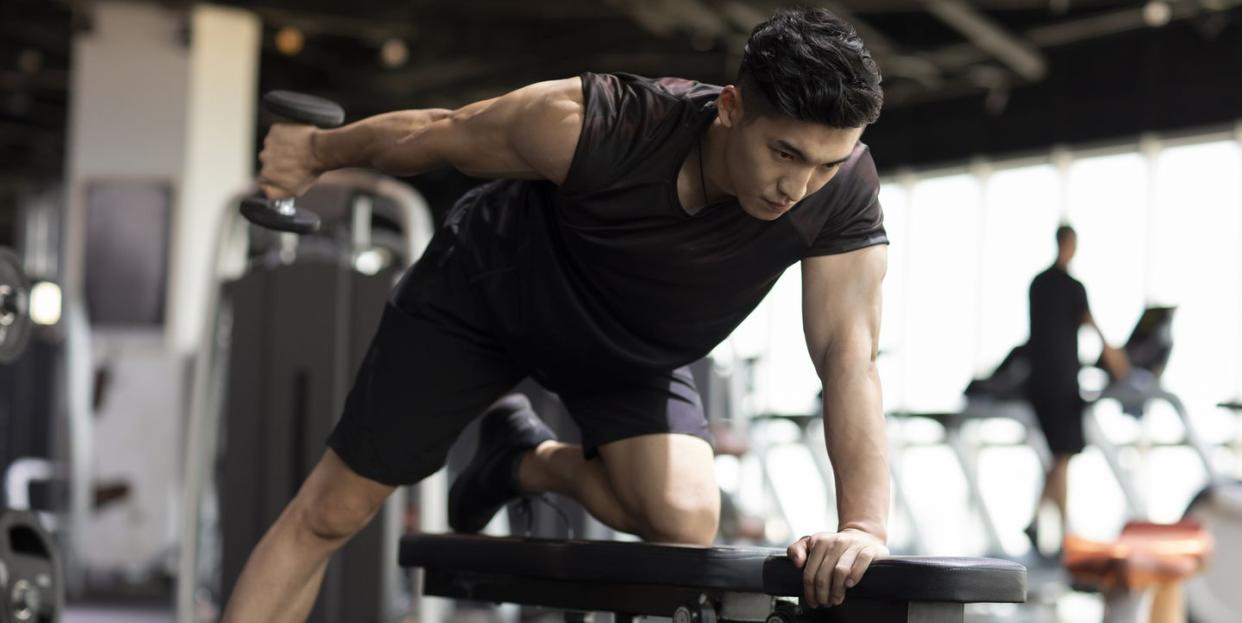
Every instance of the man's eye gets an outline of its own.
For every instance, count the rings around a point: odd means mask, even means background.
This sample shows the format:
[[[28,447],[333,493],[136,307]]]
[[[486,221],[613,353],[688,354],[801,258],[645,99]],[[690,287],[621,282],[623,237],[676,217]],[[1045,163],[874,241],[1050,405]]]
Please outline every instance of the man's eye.
[[[793,155],[787,152],[776,150],[777,156],[779,159],[788,161],[794,159]]]

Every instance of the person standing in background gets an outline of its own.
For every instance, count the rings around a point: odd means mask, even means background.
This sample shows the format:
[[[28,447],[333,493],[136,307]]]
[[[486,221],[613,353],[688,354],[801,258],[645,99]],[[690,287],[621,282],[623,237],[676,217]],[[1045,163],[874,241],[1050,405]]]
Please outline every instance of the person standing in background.
[[[1026,391],[1053,457],[1032,519],[1025,531],[1035,551],[1039,552],[1037,524],[1039,511],[1045,501],[1051,501],[1058,510],[1062,535],[1067,527],[1068,470],[1070,459],[1084,449],[1083,412],[1084,404],[1079,388],[1078,375],[1081,365],[1078,349],[1078,330],[1084,325],[1090,326],[1101,338],[1104,363],[1115,378],[1125,378],[1129,371],[1129,364],[1124,352],[1107,344],[1092,315],[1084,285],[1067,272],[1077,248],[1077,234],[1070,225],[1061,225],[1056,232],[1058,251],[1056,263],[1033,279],[1029,291],[1030,338],[1028,343],[1031,371]]]

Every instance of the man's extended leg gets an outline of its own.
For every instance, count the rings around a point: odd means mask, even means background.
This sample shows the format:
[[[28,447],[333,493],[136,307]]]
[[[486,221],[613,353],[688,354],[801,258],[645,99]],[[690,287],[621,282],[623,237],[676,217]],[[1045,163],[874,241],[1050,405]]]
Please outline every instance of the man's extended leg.
[[[1064,454],[1054,454],[1053,462],[1046,474],[1042,488],[1034,509],[1032,519],[1024,531],[1035,550],[1039,551],[1039,533],[1037,529],[1040,512],[1045,502],[1051,501],[1057,510],[1060,523],[1059,528],[1063,536],[1068,530],[1067,496],[1068,468],[1072,455]]]
[[[1071,455],[1059,454],[1054,457],[1054,464],[1047,475],[1045,488],[1047,492],[1047,496],[1054,504],[1058,510],[1062,534],[1068,532],[1068,472]]]
[[[443,466],[449,448],[468,423],[525,375],[491,337],[485,318],[487,312],[463,285],[469,277],[455,272],[459,266],[441,261],[446,239],[438,235],[420,262],[402,282],[387,305],[328,444],[330,448],[251,555],[232,592],[223,620],[231,622],[303,621],[311,611],[329,558],[354,534],[365,527],[397,484],[414,484]]]
[[[328,450],[306,480],[297,494],[252,552],[234,589],[222,620],[226,623],[304,621],[311,611],[330,556],[368,523],[392,491],[392,487],[365,478],[353,472],[332,450]]]

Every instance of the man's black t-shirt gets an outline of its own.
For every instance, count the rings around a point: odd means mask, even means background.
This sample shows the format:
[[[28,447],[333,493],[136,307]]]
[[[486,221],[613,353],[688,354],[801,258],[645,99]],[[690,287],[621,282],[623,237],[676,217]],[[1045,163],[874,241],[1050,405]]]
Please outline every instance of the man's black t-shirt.
[[[548,181],[499,180],[474,189],[459,202],[448,219],[473,274],[472,284],[483,294],[506,347],[545,381],[615,378],[628,372],[673,369],[704,356],[752,311],[787,267],[806,257],[847,252],[887,242],[878,196],[878,177],[866,146],[860,143],[832,181],[772,222],[748,216],[735,200],[713,204],[691,215],[680,206],[676,184],[679,168],[716,116],[715,99],[721,87],[678,79],[583,73],[584,125],[568,175],[560,187]]]
[[[1031,389],[1035,392],[1077,394],[1080,363],[1078,349],[1078,330],[1088,309],[1087,295],[1083,284],[1055,265],[1035,277],[1030,286],[1030,332],[1029,349],[1031,364]]]

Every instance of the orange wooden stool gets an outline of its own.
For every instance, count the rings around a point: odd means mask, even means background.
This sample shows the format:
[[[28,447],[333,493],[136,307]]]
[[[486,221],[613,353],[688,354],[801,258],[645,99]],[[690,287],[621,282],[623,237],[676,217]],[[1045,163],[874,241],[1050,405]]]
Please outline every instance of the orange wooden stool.
[[[1185,623],[1186,619],[1181,583],[1202,571],[1212,548],[1212,538],[1199,523],[1192,520],[1184,520],[1176,524],[1158,524],[1146,522],[1130,522],[1123,529],[1119,538],[1112,542],[1098,542],[1067,534],[1064,545],[1064,564],[1076,583],[1088,585],[1101,591],[1106,597],[1105,622]],[[1144,607],[1150,599],[1150,609]]]

